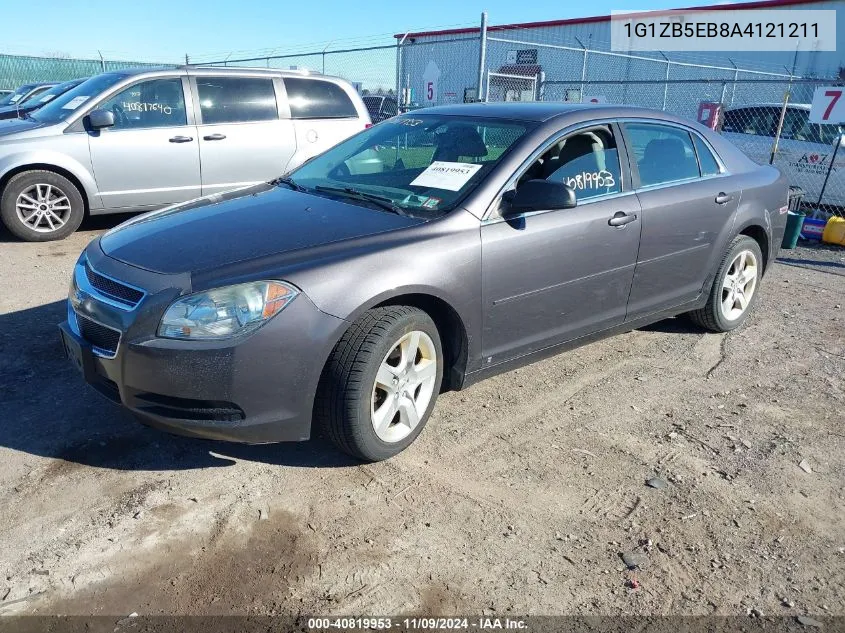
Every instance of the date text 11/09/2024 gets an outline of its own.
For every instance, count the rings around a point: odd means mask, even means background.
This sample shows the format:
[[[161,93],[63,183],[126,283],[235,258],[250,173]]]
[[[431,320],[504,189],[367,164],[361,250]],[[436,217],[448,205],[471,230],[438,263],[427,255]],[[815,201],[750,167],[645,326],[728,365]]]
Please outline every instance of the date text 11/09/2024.
[[[441,617],[418,617],[398,618],[376,617],[340,617],[336,618],[308,618],[307,623],[307,628],[314,631],[331,630],[388,630],[392,629],[405,630],[514,630],[527,631],[528,627],[527,621],[520,619],[485,617],[470,618],[462,617],[447,618]]]

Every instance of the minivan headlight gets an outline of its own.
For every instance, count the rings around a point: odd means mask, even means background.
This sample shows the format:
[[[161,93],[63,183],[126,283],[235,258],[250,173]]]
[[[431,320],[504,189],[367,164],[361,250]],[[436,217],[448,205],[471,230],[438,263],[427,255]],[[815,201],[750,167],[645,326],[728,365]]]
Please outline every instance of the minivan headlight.
[[[300,292],[294,287],[281,281],[258,281],[219,288],[182,297],[169,306],[161,320],[157,333],[159,337],[190,340],[222,339],[244,334],[259,327],[287,306]]]

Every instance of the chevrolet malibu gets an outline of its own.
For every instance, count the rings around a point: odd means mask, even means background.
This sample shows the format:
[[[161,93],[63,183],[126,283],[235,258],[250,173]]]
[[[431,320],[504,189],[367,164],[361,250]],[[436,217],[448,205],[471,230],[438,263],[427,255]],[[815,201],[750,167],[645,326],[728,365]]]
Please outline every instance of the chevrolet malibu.
[[[659,112],[620,106],[507,103],[446,106],[414,111],[367,129],[274,181],[192,201],[135,218],[89,243],[74,268],[66,321],[59,326],[66,353],[94,388],[129,409],[145,424],[184,435],[252,443],[304,440],[319,429],[345,451],[364,460],[383,460],[403,450],[421,433],[441,391],[463,389],[477,381],[594,340],[685,312],[706,329],[722,332],[741,326],[756,300],[763,275],[777,254],[786,222],[787,182],[776,168],[756,165],[722,137],[692,122]]]

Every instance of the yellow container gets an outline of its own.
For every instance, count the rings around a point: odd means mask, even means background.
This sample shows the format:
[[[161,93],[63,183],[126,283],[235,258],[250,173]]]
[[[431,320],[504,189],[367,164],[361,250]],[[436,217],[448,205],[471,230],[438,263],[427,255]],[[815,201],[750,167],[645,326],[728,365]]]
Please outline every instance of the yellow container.
[[[822,241],[827,243],[845,246],[845,218],[838,217],[834,216],[829,219],[823,232]]]

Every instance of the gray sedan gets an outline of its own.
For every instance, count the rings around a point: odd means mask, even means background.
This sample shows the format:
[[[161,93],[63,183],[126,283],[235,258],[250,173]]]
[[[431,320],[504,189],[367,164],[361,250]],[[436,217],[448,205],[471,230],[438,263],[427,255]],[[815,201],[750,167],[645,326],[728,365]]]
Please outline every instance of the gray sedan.
[[[425,109],[398,116],[362,132],[271,183],[206,197],[133,219],[90,243],[75,266],[62,338],[67,354],[92,386],[152,426],[191,436],[256,443],[307,439],[317,427],[345,451],[364,460],[383,460],[403,450],[420,434],[441,391],[463,389],[477,381],[579,345],[684,312],[704,328],[726,332],[743,324],[758,294],[761,279],[778,252],[786,220],[787,182],[777,169],[754,164],[723,138],[692,122],[657,112],[623,106],[539,104],[476,104]]]

